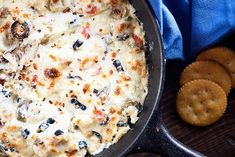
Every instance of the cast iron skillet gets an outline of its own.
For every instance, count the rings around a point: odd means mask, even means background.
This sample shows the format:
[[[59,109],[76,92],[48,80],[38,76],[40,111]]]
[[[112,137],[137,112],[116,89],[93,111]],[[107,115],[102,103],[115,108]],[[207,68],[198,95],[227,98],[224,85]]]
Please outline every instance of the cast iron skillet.
[[[192,150],[175,139],[169,134],[165,127],[161,117],[161,113],[159,110],[159,101],[162,91],[164,79],[165,67],[165,62],[163,54],[163,50],[160,32],[159,31],[159,26],[156,22],[149,4],[144,0],[130,0],[131,4],[135,7],[137,16],[144,25],[144,29],[146,33],[146,40],[152,46],[149,46],[147,52],[146,52],[149,71],[149,92],[146,98],[144,105],[144,109],[140,115],[138,122],[134,126],[127,134],[122,137],[120,141],[104,151],[94,157],[123,157],[136,152],[140,152],[144,151],[151,152],[157,152],[167,156],[187,157],[189,156],[196,157],[205,156]]]

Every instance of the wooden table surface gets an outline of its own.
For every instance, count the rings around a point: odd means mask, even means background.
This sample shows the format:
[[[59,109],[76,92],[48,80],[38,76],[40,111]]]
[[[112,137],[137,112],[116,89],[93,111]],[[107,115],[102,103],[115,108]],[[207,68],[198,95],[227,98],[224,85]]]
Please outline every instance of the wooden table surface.
[[[186,65],[183,65],[178,62],[174,61],[175,62],[168,62],[166,69],[166,76],[165,87],[163,95],[161,102],[161,108],[163,111],[163,118],[166,125],[170,133],[176,138],[183,143],[204,154],[210,157],[235,157],[235,90],[231,91],[228,97],[228,104],[227,109],[223,117],[219,121],[212,125],[207,127],[195,127],[187,124],[180,119],[176,112],[175,101],[177,93],[179,89],[178,85],[180,74]],[[225,38],[213,46],[222,46],[227,47],[235,51],[235,33],[232,33],[231,35]]]
[[[173,62],[171,63],[167,63],[166,79],[165,83],[165,87],[160,105],[163,112],[163,118],[169,132],[177,139],[183,143],[204,154],[210,157],[235,157],[235,148],[232,144],[232,139],[229,138],[235,138],[235,91],[231,92],[228,99],[228,106],[225,114],[219,121],[212,125],[207,127],[195,127],[187,124],[181,120],[177,114],[175,105],[176,95],[178,91],[179,87],[178,88],[179,77],[183,67],[179,63]],[[233,144],[235,146],[235,140]]]

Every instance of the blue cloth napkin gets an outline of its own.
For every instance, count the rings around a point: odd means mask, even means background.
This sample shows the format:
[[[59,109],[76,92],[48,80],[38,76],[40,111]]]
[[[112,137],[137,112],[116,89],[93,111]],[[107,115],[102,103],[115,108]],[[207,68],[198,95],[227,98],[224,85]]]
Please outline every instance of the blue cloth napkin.
[[[163,41],[165,52],[165,59],[179,59],[183,61],[187,61],[191,59],[196,56],[199,51],[213,45],[226,36],[235,30],[235,0],[148,0],[152,6],[155,13],[157,19],[160,25],[161,33],[163,37]]]

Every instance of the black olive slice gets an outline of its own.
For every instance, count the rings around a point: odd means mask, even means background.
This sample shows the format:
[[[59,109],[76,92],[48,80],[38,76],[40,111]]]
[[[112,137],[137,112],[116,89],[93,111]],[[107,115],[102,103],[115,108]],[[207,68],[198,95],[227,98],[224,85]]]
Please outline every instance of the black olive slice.
[[[135,106],[136,107],[138,111],[138,115],[141,113],[143,109],[143,105],[140,105],[142,104],[138,102]]]
[[[92,131],[92,134],[98,138],[100,142],[101,144],[102,142],[102,138],[101,134],[95,131]]]
[[[31,132],[27,129],[23,129],[25,130],[22,130],[22,135],[24,139],[27,139],[30,133]]]
[[[86,141],[79,141],[78,144],[79,149],[87,149],[87,145]]]
[[[118,121],[117,126],[120,127],[127,127],[130,123],[130,117],[128,116],[124,116]]]
[[[84,111],[85,109],[86,111],[87,107],[76,99],[71,99],[70,103],[71,101],[71,104],[74,104],[76,109],[80,109]]]
[[[39,125],[37,132],[38,133],[44,132],[49,126],[49,124],[44,122],[43,123]]]
[[[56,122],[55,121],[53,118],[48,118],[47,122],[48,124],[52,124]]]
[[[20,40],[22,40],[28,37],[29,35],[30,29],[28,23],[24,21],[25,22],[15,21],[11,26],[11,32],[13,36],[14,37]]]
[[[54,134],[55,136],[59,136],[64,134],[65,133],[61,130],[56,130]]]
[[[124,69],[120,61],[119,60],[115,60],[114,59],[113,64],[117,70],[119,72],[124,71]]]
[[[125,33],[120,35],[119,34],[116,38],[119,40],[117,41],[125,41],[130,37],[129,34]]]
[[[83,44],[83,41],[78,40],[76,41],[75,42],[72,47],[73,47],[73,50],[76,51],[80,48],[80,46],[84,45]]]
[[[110,120],[109,117],[106,117],[104,121],[98,124],[102,126],[103,125],[107,125],[107,124],[109,121]]]

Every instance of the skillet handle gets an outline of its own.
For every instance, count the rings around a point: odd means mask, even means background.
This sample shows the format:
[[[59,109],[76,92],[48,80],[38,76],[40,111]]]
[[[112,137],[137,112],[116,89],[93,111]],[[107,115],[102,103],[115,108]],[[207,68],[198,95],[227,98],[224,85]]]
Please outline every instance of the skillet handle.
[[[186,146],[182,143],[173,137],[167,130],[162,119],[161,114],[158,114],[156,127],[153,128],[155,129],[150,129],[149,135],[152,135],[149,137],[154,138],[158,141],[157,146],[158,144],[158,149],[165,155],[173,157],[202,157],[206,156]]]
[[[190,148],[182,143],[176,139],[170,134],[166,128],[162,119],[161,111],[158,110],[158,112],[155,112],[152,117],[145,130],[136,142],[134,146],[133,147],[132,151],[128,153],[131,154],[143,152],[157,153],[162,155],[165,157],[165,156],[174,157],[204,157],[206,156]]]
[[[137,146],[137,148],[140,150],[134,149],[138,152],[143,152],[159,153],[165,156],[176,157],[204,157],[206,156],[186,146],[173,137],[168,131],[165,126],[163,121],[161,112],[160,107],[158,110],[154,112],[153,116],[152,116],[148,126],[145,131],[139,139]]]

